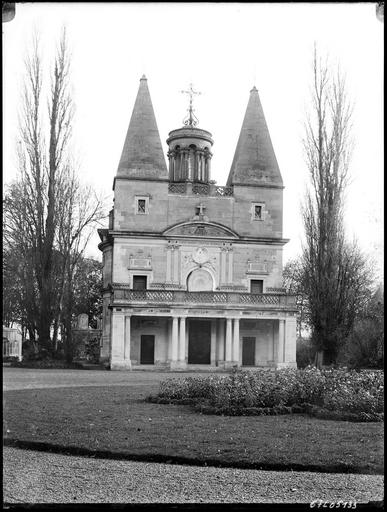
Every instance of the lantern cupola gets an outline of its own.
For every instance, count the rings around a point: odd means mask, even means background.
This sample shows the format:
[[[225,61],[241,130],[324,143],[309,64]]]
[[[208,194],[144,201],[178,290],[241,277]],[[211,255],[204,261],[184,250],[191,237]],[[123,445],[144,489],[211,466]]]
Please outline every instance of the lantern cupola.
[[[170,182],[181,182],[208,183],[210,180],[210,165],[212,154],[211,150],[213,143],[212,134],[207,131],[197,127],[198,120],[194,113],[193,105],[193,96],[201,94],[193,90],[191,83],[190,90],[181,92],[189,94],[190,99],[187,117],[183,121],[183,127],[170,132],[167,141],[169,148],[168,154],[169,162],[169,176]]]

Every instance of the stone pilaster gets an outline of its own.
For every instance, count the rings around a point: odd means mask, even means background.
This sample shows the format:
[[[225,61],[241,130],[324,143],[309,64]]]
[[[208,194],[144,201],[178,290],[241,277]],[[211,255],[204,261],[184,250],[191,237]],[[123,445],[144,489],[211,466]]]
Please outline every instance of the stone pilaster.
[[[112,344],[111,353],[110,368],[113,370],[126,370],[131,368],[130,359],[125,359],[125,344],[126,340],[125,325],[125,315],[120,312],[113,311],[112,318]],[[129,339],[130,337],[130,329],[129,331]]]

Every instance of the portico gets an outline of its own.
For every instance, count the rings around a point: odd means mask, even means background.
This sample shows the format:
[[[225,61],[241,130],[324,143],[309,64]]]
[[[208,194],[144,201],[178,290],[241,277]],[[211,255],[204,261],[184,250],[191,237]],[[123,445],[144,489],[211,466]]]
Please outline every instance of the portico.
[[[295,338],[285,334],[293,332],[295,319],[293,315],[270,313],[265,315],[251,314],[247,320],[242,311],[223,311],[175,309],[168,312],[152,311],[150,317],[148,309],[116,308],[112,315],[113,321],[111,364],[112,369],[140,369],[147,365],[154,367],[176,370],[196,369],[200,366],[215,370],[226,370],[236,366],[266,367],[277,368],[284,366],[295,366],[295,362],[290,359],[294,353]]]

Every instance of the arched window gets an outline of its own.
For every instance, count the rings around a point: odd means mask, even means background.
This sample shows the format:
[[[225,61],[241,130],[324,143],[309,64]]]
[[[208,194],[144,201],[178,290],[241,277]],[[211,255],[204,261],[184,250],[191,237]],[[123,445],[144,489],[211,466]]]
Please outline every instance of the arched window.
[[[190,273],[187,279],[187,287],[188,291],[214,291],[214,284],[213,279],[211,275],[207,270],[201,269],[196,269]]]

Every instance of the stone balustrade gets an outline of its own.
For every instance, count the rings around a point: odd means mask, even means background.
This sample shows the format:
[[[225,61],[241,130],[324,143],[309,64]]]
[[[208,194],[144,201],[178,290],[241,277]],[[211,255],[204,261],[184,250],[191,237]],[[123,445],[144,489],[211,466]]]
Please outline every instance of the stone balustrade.
[[[220,186],[210,183],[173,182],[169,183],[168,192],[171,194],[181,194],[205,196],[216,197],[233,197],[233,187]]]
[[[233,292],[192,292],[176,290],[134,290],[114,287],[114,303],[145,303],[160,304],[164,305],[168,304],[173,305],[181,304],[186,305],[190,304],[201,305],[235,305],[267,307],[288,307],[295,308],[296,304],[296,298],[292,295],[266,293],[262,294],[239,293]]]

